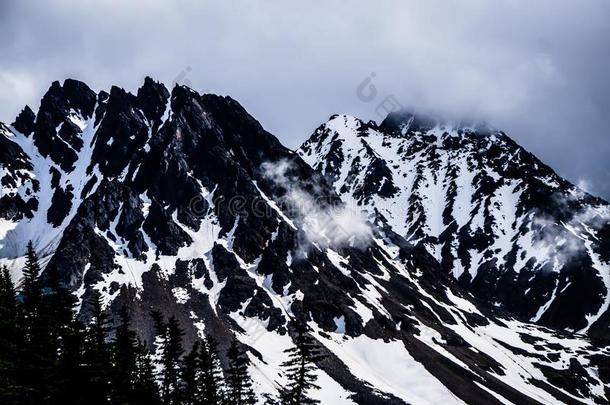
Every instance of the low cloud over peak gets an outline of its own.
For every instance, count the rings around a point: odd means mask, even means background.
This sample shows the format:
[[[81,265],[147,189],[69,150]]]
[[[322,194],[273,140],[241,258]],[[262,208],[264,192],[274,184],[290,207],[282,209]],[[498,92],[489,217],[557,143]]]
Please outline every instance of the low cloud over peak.
[[[610,2],[594,0],[577,5],[567,1],[466,2],[443,4],[432,2],[318,2],[289,6],[280,1],[227,3],[181,1],[169,4],[161,1],[103,2],[62,0],[51,4],[26,0],[5,2],[0,5],[0,34],[6,39],[0,46],[0,121],[10,122],[26,103],[37,109],[38,100],[52,81],[74,76],[101,90],[115,84],[134,90],[148,74],[170,86],[177,81],[199,90],[227,94],[239,100],[263,125],[291,147],[297,147],[328,116],[339,111],[378,122],[389,107],[402,106],[482,119],[505,131],[572,181],[587,177],[592,193],[610,198],[610,165],[606,157],[610,151],[610,115],[610,80],[607,75]],[[357,93],[362,84],[368,93]]]

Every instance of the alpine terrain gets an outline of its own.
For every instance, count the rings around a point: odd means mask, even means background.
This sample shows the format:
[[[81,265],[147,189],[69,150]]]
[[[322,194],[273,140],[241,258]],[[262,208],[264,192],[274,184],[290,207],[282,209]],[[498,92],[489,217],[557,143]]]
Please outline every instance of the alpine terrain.
[[[78,299],[77,314],[85,324],[92,318],[91,297],[100,294],[102,307],[118,326],[122,306],[131,314],[133,329],[150,348],[154,345],[154,311],[177,320],[184,330],[183,345],[188,348],[201,337],[214,338],[224,354],[234,336],[246,356],[258,403],[277,394],[287,381],[281,367],[299,335],[297,325],[305,325],[319,352],[313,370],[319,387],[309,395],[325,404],[494,404],[608,403],[610,399],[609,294],[610,231],[607,203],[578,190],[500,132],[479,126],[451,126],[405,113],[391,114],[380,126],[339,115],[320,127],[297,153],[285,147],[232,98],[200,93],[178,84],[171,91],[148,77],[134,95],[118,87],[97,93],[80,81],[53,82],[36,111],[26,106],[12,124],[0,124],[0,264],[8,266],[15,283],[20,281],[30,240],[44,265],[43,277],[57,273]],[[229,360],[220,355],[225,373]]]
[[[452,123],[433,117],[400,111],[392,113],[378,126],[372,122],[366,123],[349,116],[335,116],[318,128],[299,150],[299,154],[323,175],[347,203],[366,210],[374,220],[387,226],[413,244],[423,246],[440,264],[443,272],[453,277],[477,297],[524,320],[556,328],[607,338],[610,334],[610,204],[588,194],[562,178],[502,132],[481,123]]]

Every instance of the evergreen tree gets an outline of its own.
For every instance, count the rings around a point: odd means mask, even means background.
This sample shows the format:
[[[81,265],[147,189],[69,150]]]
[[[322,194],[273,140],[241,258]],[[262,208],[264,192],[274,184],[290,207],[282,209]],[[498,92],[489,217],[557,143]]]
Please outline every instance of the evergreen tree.
[[[17,302],[15,288],[10,275],[8,268],[4,265],[0,273],[0,324],[2,328],[0,331],[0,337],[4,338],[8,336],[10,331],[14,331],[17,313]]]
[[[200,343],[196,341],[191,350],[184,358],[182,364],[181,379],[182,377],[182,397],[184,405],[194,405],[199,404],[200,393],[199,390],[198,381],[202,376],[202,372],[199,361],[199,349]]]
[[[81,328],[74,323],[74,310],[77,300],[70,290],[61,280],[59,272],[55,266],[46,268],[43,279],[43,288],[41,318],[41,322],[43,322],[49,333],[49,343],[54,351],[61,354],[63,342],[69,334],[71,339],[76,336],[74,327]]]
[[[156,338],[159,340],[159,344],[165,340],[167,329],[167,325],[164,318],[163,314],[157,310],[151,311],[151,316],[153,320],[153,325],[155,329]]]
[[[36,252],[34,250],[32,241],[29,241],[26,249],[26,263],[22,272],[23,276],[21,284],[21,307],[24,320],[22,326],[27,327],[27,320],[34,318],[38,315],[38,313],[42,299],[42,288],[39,277],[41,270]]]
[[[168,397],[166,397],[166,404],[176,405],[180,403],[180,360],[183,354],[182,339],[184,333],[175,317],[172,316],[168,321],[166,350],[164,354],[165,362],[163,385],[165,389],[164,390]]]
[[[216,342],[211,338],[202,340],[200,347],[199,362],[199,366],[201,370],[201,374],[198,380],[198,391],[200,395],[200,403],[212,405],[219,405],[223,403],[224,399],[224,383],[222,377],[222,371],[218,355]]]
[[[17,320],[17,324],[22,333],[22,341],[18,355],[19,361],[16,368],[16,376],[20,391],[19,403],[30,404],[48,403],[52,384],[50,380],[57,353],[53,351],[48,322],[44,322],[43,309],[43,294],[40,276],[41,271],[37,255],[30,240],[27,246],[25,266],[23,270],[23,278],[21,284],[20,301]]]
[[[86,369],[83,365],[85,337],[85,330],[81,323],[73,319],[66,329],[61,331],[61,349],[50,376],[52,384],[50,394],[50,404],[76,404],[89,405],[87,386],[88,381],[85,373]]]
[[[44,332],[39,329],[42,325],[41,319],[42,305],[42,286],[39,278],[40,274],[40,267],[37,255],[34,249],[31,241],[27,244],[26,259],[26,263],[22,272],[23,276],[21,286],[18,324],[23,331],[26,345],[33,347],[36,344],[40,343],[38,340]]]
[[[61,280],[59,271],[55,266],[49,266],[43,274],[41,282],[43,287],[42,306],[40,313],[40,327],[46,331],[45,348],[48,352],[52,367],[47,376],[52,403],[65,403],[69,401],[76,403],[83,401],[86,394],[84,384],[84,373],[85,369],[82,364],[85,341],[85,331],[83,325],[75,319],[74,309],[77,299]]]
[[[157,360],[160,367],[161,393],[163,403],[169,405],[175,405],[180,403],[180,359],[183,353],[182,340],[183,333],[175,317],[171,317],[166,324],[159,312],[154,312],[153,315],[157,336],[157,350],[159,354]]]
[[[161,403],[158,393],[158,387],[155,381],[154,372],[154,368],[149,353],[141,342],[139,342],[136,351],[136,376],[134,386],[135,401],[131,403],[135,405],[157,405]]]
[[[307,332],[304,324],[296,323],[296,333],[294,339],[295,346],[284,351],[290,356],[288,360],[281,365],[285,370],[288,380],[288,384],[280,393],[280,402],[284,405],[295,405],[316,404],[320,402],[308,396],[308,392],[313,389],[320,389],[315,383],[317,378],[314,364],[320,357],[314,339]]]
[[[234,335],[231,344],[227,354],[229,362],[229,367],[227,371],[227,378],[226,382],[227,386],[226,403],[232,405],[246,405],[255,404],[256,400],[252,388],[252,381],[248,371],[248,360],[244,353],[239,349],[236,338]]]
[[[17,399],[18,391],[15,370],[16,361],[20,361],[16,356],[19,341],[18,330],[16,326],[17,308],[17,302],[15,288],[7,268],[3,267],[0,276],[0,403],[14,403]]]
[[[182,379],[183,388],[182,391],[182,400],[184,404],[191,405],[199,404],[214,405],[224,404],[222,373],[216,347],[216,343],[212,340],[201,339],[201,341],[194,344],[192,350],[183,358]]]
[[[110,393],[110,379],[112,370],[110,345],[106,342],[109,330],[109,322],[108,317],[102,309],[101,295],[97,293],[90,298],[89,304],[91,315],[91,319],[86,331],[83,358],[85,366],[84,374],[86,375],[86,393],[87,403],[93,405],[109,403]]]
[[[113,364],[111,376],[111,404],[130,404],[134,403],[135,397],[135,383],[137,374],[136,353],[136,336],[130,327],[131,319],[126,307],[127,306],[123,306],[120,311],[120,323],[116,330],[116,334],[112,349]]]

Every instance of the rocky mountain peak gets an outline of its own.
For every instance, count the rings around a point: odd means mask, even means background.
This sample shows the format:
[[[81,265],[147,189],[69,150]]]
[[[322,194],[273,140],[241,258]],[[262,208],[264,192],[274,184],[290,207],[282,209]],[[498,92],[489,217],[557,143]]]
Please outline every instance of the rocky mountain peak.
[[[28,137],[34,130],[36,116],[29,106],[26,105],[11,125],[18,131],[22,133]]]
[[[147,76],[144,81],[144,84],[138,89],[137,94],[138,103],[141,107],[146,117],[155,125],[160,125],[162,116],[165,112],[168,99],[170,95],[168,90],[162,83],[156,82],[151,78]]]
[[[412,110],[402,109],[389,113],[379,126],[379,128],[382,132],[396,136],[405,136],[409,134],[426,134],[437,128],[439,133],[455,131],[459,134],[467,134],[477,136],[488,136],[494,134],[501,136],[501,133],[484,121],[479,121],[468,119],[447,119],[437,114],[432,114],[418,113]]]
[[[32,240],[46,270],[56,271],[78,299],[79,318],[89,321],[91,297],[101,296],[104,311],[116,322],[120,307],[127,306],[141,340],[153,346],[153,309],[180,321],[187,349],[201,336],[214,337],[224,353],[234,335],[247,354],[258,397],[276,393],[285,350],[293,346],[294,322],[304,323],[324,356],[314,364],[322,382],[319,396],[330,403],[396,404],[438,403],[551,402],[608,402],[608,347],[570,329],[591,333],[607,326],[601,300],[605,291],[596,270],[608,261],[592,237],[583,240],[585,269],[571,261],[570,271],[556,267],[557,260],[534,244],[543,224],[532,225],[531,199],[544,194],[530,184],[538,169],[525,170],[510,163],[514,151],[504,138],[483,137],[475,142],[428,134],[397,137],[376,124],[338,115],[319,128],[298,154],[285,147],[233,98],[199,93],[184,86],[167,87],[147,77],[135,94],[117,87],[96,94],[84,84],[73,80],[53,83],[34,119],[28,111],[17,121],[22,129],[34,121],[32,136],[15,127],[0,126],[0,264],[9,266],[15,281],[20,279],[27,240]],[[560,225],[580,235],[604,235],[575,221]],[[537,322],[563,329],[559,332],[522,321],[541,311]],[[537,180],[551,188],[562,186],[549,176]],[[520,271],[495,279],[509,264]],[[504,180],[496,170],[514,173]],[[502,305],[483,305],[494,298]]]
[[[355,118],[333,118],[318,128],[299,150],[299,154],[331,183],[344,200],[361,207],[413,243],[423,245],[443,266],[444,270],[479,297],[524,319],[556,327],[586,331],[604,336],[609,328],[610,278],[610,257],[605,253],[610,240],[604,238],[610,227],[609,205],[606,201],[592,197],[564,179],[502,132],[485,125],[468,123],[451,124],[407,111],[391,113],[379,126],[370,126]]]

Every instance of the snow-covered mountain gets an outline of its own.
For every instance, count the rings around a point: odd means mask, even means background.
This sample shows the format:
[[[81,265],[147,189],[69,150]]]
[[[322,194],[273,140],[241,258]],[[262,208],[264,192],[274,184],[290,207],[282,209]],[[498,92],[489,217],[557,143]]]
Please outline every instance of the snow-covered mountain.
[[[47,268],[55,267],[80,300],[80,317],[88,319],[87,298],[100,291],[107,310],[115,315],[124,303],[130,308],[139,336],[152,343],[152,309],[177,317],[185,329],[185,345],[204,334],[215,337],[225,349],[234,332],[248,353],[258,394],[275,393],[284,381],[279,365],[285,360],[284,350],[292,345],[293,321],[307,322],[325,357],[317,363],[320,389],[313,396],[327,404],[546,403],[607,403],[610,398],[610,348],[601,340],[522,322],[505,313],[483,305],[450,277],[426,248],[436,253],[436,242],[429,237],[424,247],[411,244],[442,228],[442,217],[435,226],[420,214],[420,231],[399,228],[399,211],[379,205],[379,211],[393,227],[371,221],[342,200],[332,187],[341,181],[350,186],[339,169],[332,184],[269,133],[232,98],[199,93],[179,85],[170,91],[148,77],[135,95],[116,87],[98,94],[74,79],[52,84],[36,113],[27,107],[11,125],[0,125],[0,264],[7,264],[18,280],[27,241],[32,239]],[[361,162],[361,166],[338,152],[327,154],[329,166],[363,168],[354,177],[365,174],[362,184],[370,202],[402,193],[398,179],[390,179],[389,159]],[[357,120],[342,118],[333,121],[345,142],[326,143],[323,127],[309,144],[317,156],[324,156],[325,145],[337,151],[354,141],[353,154],[358,152]],[[435,170],[434,162],[421,163],[426,183]],[[415,198],[408,202],[428,214],[429,207]],[[596,294],[597,278],[591,276],[590,294]],[[384,174],[374,181],[368,172]],[[562,226],[585,227],[568,221]],[[337,186],[343,197],[351,194]],[[599,245],[587,242],[593,252]]]
[[[527,320],[548,326],[606,337],[610,336],[610,206],[607,202],[589,195],[562,178],[502,132],[481,124],[445,122],[437,118],[402,111],[392,113],[378,126],[372,122],[366,123],[349,116],[335,116],[318,128],[299,150],[301,156],[327,178],[347,203],[363,208],[413,244],[420,243],[439,261],[444,272],[450,274],[477,297]]]

